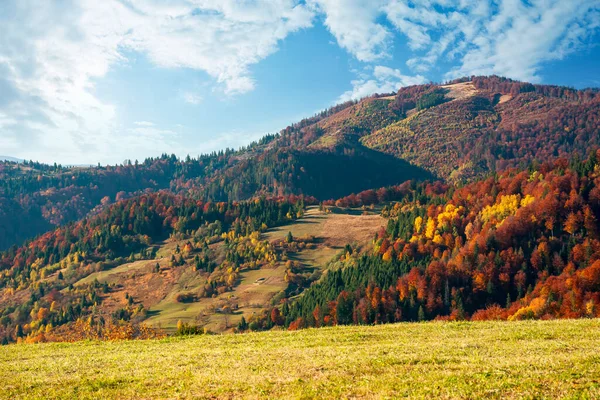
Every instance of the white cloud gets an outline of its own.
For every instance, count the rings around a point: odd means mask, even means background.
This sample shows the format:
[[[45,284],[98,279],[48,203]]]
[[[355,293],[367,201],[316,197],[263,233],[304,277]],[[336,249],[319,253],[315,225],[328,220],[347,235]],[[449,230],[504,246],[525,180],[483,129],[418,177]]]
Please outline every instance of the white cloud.
[[[389,56],[393,33],[400,32],[406,37],[409,49],[407,65],[417,73],[427,72],[441,61],[450,62],[457,65],[445,75],[449,78],[474,74],[497,74],[524,80],[539,81],[538,71],[542,63],[562,58],[583,46],[585,42],[600,26],[600,0],[483,0],[479,1],[455,0],[307,0],[307,4],[325,15],[325,23],[340,45],[360,61],[371,62]],[[376,82],[370,82],[371,87],[376,86]]]
[[[336,38],[339,45],[348,51],[360,61],[371,62],[386,57],[391,38],[390,32],[375,20],[383,13],[381,7],[386,3],[382,0],[307,0],[307,4],[317,11],[325,14],[325,25]]]
[[[600,25],[600,0],[532,0],[526,2],[522,0],[506,0],[471,2],[463,1],[437,1],[429,0],[417,1],[392,0],[384,8],[391,23],[405,34],[411,49],[425,51],[425,54],[416,54],[408,60],[407,65],[415,71],[424,72],[430,69],[444,57],[444,61],[458,60],[458,65],[446,74],[448,78],[476,74],[496,74],[523,80],[539,81],[538,71],[543,62],[562,58],[582,45]]]
[[[233,0],[172,0],[167,2],[156,0],[50,0],[41,2],[32,0],[5,0],[0,3],[0,113],[11,116],[0,120],[2,144],[18,142],[18,155],[45,161],[66,160],[70,163],[95,163],[98,158],[116,160],[157,152],[157,146],[175,147],[167,130],[141,131],[118,125],[116,107],[100,100],[94,93],[96,80],[105,76],[114,64],[127,63],[125,50],[146,54],[153,64],[165,68],[188,68],[204,71],[214,78],[223,92],[228,95],[247,92],[256,86],[247,68],[276,51],[278,42],[289,34],[312,24],[313,12],[294,0],[261,0],[241,2]],[[198,103],[200,96],[190,94],[184,100]]]
[[[123,45],[138,51],[145,52],[156,65],[169,68],[187,67],[205,71],[223,85],[227,94],[243,93],[253,89],[255,84],[248,72],[248,67],[273,53],[277,48],[277,42],[293,32],[312,25],[313,13],[304,6],[299,4],[294,0],[262,0],[241,2],[233,0],[182,0],[165,3],[158,0],[129,0],[130,8],[126,13],[127,29],[123,34]]]
[[[151,122],[147,121],[136,121],[135,120],[134,125],[144,127],[151,127],[155,126],[155,124]]]
[[[202,96],[196,93],[188,92],[186,92],[182,94],[184,101],[189,104],[196,105],[200,104],[202,101]]]
[[[394,69],[384,66],[375,66],[373,71],[372,78],[363,78],[352,81],[353,89],[342,94],[338,100],[340,102],[360,99],[376,93],[389,93],[397,91],[401,87],[426,83],[426,78],[420,75],[414,76],[403,75],[399,69]]]

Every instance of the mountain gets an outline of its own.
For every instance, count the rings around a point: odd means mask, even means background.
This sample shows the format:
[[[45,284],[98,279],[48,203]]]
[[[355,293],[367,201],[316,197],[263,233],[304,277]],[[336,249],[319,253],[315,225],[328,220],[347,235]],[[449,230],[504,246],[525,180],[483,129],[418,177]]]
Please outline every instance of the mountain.
[[[288,127],[276,135],[270,135],[238,151],[228,150],[182,161],[167,155],[131,165],[82,168],[57,167],[34,163],[0,165],[0,201],[7,205],[0,210],[11,210],[0,215],[0,249],[19,243],[52,227],[77,220],[116,200],[149,191],[167,189],[175,193],[213,201],[245,200],[260,195],[306,194],[324,200],[341,197],[366,189],[401,183],[407,180],[440,179],[455,182],[467,182],[510,167],[575,155],[585,156],[590,148],[600,145],[599,125],[600,93],[594,89],[580,91],[562,87],[529,84],[498,77],[473,77],[461,79],[444,85],[422,85],[403,88],[396,94],[369,97],[358,102],[344,103]]]
[[[0,249],[8,249],[0,255],[0,337],[11,340],[70,340],[94,329],[99,332],[141,322],[172,331],[193,331],[199,325],[215,331],[267,329],[277,324],[293,328],[338,323],[363,323],[440,318],[539,318],[596,315],[598,301],[596,250],[598,210],[596,151],[600,146],[600,92],[524,83],[497,77],[471,77],[439,85],[431,84],[402,88],[399,92],[341,104],[238,150],[226,150],[183,160],[167,155],[118,166],[75,168],[29,162],[0,164]],[[575,281],[580,289],[553,287]]]
[[[450,186],[441,191],[423,195],[419,201],[407,199],[385,206],[381,213],[388,218],[387,229],[379,231],[374,241],[373,251],[337,261],[321,281],[313,285],[286,311],[287,324],[294,328],[338,324],[367,324],[397,321],[487,319],[510,320],[594,317],[600,315],[600,163],[600,151],[583,161],[562,159],[525,170],[509,169],[498,175],[459,188]]]

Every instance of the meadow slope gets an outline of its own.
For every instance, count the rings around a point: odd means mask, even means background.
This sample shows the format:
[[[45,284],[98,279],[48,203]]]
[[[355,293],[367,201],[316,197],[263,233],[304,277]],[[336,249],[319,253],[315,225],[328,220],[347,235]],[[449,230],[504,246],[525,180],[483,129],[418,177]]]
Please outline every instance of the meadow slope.
[[[374,398],[397,397],[426,398],[600,398],[600,320],[569,320],[506,322],[408,323],[367,327],[337,327],[288,332],[275,331],[240,335],[219,335],[144,341],[59,343],[30,345],[12,345],[0,347],[0,398],[239,398]]]

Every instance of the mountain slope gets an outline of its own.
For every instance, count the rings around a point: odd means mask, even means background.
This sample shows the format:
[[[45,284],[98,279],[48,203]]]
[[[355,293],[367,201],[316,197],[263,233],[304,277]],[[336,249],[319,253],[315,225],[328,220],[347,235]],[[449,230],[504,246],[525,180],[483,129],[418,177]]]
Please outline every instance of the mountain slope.
[[[167,189],[175,193],[205,200],[224,201],[248,199],[258,195],[276,195],[305,194],[324,200],[345,196],[362,190],[433,177],[453,181],[469,181],[506,168],[577,154],[584,157],[590,147],[600,145],[600,95],[597,90],[579,91],[567,88],[523,83],[497,77],[473,77],[442,85],[429,84],[403,88],[395,95],[374,96],[358,102],[348,102],[291,125],[276,135],[270,135],[237,151],[230,150],[183,160],[167,156],[119,166],[67,168],[36,163],[13,164],[0,162],[0,200],[12,211],[0,214],[0,226],[13,227],[0,231],[0,250],[67,222],[77,220],[117,200],[145,192]]]
[[[600,147],[598,92],[534,85],[493,77],[475,77],[440,86],[432,84],[403,88],[394,96],[378,96],[337,106],[239,150],[227,150],[182,161],[171,155],[113,167],[69,168],[32,163],[0,163],[0,249],[43,234],[0,254],[0,341],[80,338],[91,330],[108,337],[128,332],[135,336],[142,320],[183,333],[198,331],[198,325],[218,330],[254,330],[354,323],[370,323],[430,319],[506,319],[598,316],[600,300],[598,155],[594,149]],[[307,211],[321,213],[324,219],[345,221],[327,225],[332,232],[315,236],[315,222],[303,217]],[[289,235],[274,237],[270,228],[289,225]],[[387,230],[370,224],[386,220]],[[331,212],[356,215],[341,218]]]
[[[442,86],[449,101],[434,107],[417,110],[407,118],[362,138],[362,142],[368,147],[390,154],[427,169],[442,178],[454,180],[468,180],[510,167],[526,165],[535,160],[541,161],[578,154],[584,156],[588,148],[600,145],[600,96],[597,91],[579,91],[549,86],[536,86],[493,77],[489,78],[475,78],[471,81]]]
[[[500,175],[413,201],[409,197],[384,209],[383,215],[390,217],[387,228],[377,233],[373,254],[360,254],[339,263],[339,267],[307,290],[303,297],[293,304],[286,316],[288,324],[293,328],[334,324],[364,324],[432,319],[458,320],[468,318],[475,320],[491,319],[574,318],[600,317],[600,153],[592,153],[585,162],[560,160],[527,170],[509,170]]]

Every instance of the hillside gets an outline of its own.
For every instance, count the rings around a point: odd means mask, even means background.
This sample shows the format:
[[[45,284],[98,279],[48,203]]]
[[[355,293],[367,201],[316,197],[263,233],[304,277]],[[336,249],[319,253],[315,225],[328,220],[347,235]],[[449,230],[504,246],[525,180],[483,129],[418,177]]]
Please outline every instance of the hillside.
[[[433,320],[542,319],[600,317],[600,156],[597,129],[598,93],[522,83],[498,78],[472,78],[441,85],[432,84],[403,88],[394,96],[379,96],[340,105],[243,148],[182,160],[167,155],[114,167],[70,168],[33,163],[0,163],[0,246],[22,242],[0,253],[0,340],[35,342],[121,337],[136,338],[172,333],[255,331],[282,327],[290,330],[318,326]],[[489,153],[491,142],[511,150]]]
[[[203,336],[144,341],[88,342],[3,347],[0,352],[0,373],[4,380],[0,398],[10,399],[33,398],[225,398],[433,398],[461,399],[469,398],[508,399],[533,398],[598,398],[600,394],[598,379],[600,372],[600,320],[556,321],[397,324],[371,327],[340,327],[294,332],[271,332],[237,335]]]
[[[228,290],[211,297],[201,297],[185,302],[176,301],[178,295],[203,292],[208,275],[197,273],[193,260],[193,252],[187,257],[188,263],[182,266],[170,265],[169,261],[178,246],[184,248],[188,240],[169,240],[160,246],[155,260],[143,260],[124,264],[112,269],[93,273],[73,284],[79,286],[97,281],[101,284],[107,283],[113,289],[106,294],[98,308],[108,314],[115,311],[127,303],[125,292],[148,311],[144,323],[150,326],[163,328],[169,332],[174,332],[179,321],[192,325],[199,324],[213,332],[230,331],[238,325],[242,316],[249,320],[271,308],[275,299],[291,295],[292,288],[285,276],[290,276],[291,268],[288,262],[293,263],[293,268],[299,280],[303,273],[307,278],[320,275],[328,262],[350,242],[357,247],[368,244],[373,233],[388,222],[377,215],[366,216],[343,214],[323,214],[315,207],[309,207],[302,217],[291,223],[267,230],[264,234],[255,236],[266,243],[274,244],[285,239],[289,231],[296,238],[306,238],[300,243],[308,243],[301,248],[285,250],[273,245],[274,259],[270,262],[251,269],[241,269],[236,283]],[[226,250],[225,242],[217,242],[210,246],[216,260],[221,260]],[[157,262],[160,266],[160,274],[154,272]]]
[[[306,205],[315,199],[294,197],[236,203],[205,203],[167,194],[146,195],[117,203],[97,216],[44,235],[23,247],[1,254],[2,276],[0,334],[5,340],[30,342],[112,337],[123,329],[133,329],[126,337],[146,336],[136,330],[140,323],[171,332],[268,330],[280,326],[291,330],[317,326],[432,320],[507,320],[600,317],[600,228],[599,154],[593,152],[587,160],[559,160],[525,170],[511,169],[499,175],[460,187],[435,183],[407,183],[393,187],[364,191],[318,207]]]
[[[286,315],[291,328],[337,324],[363,324],[434,319],[453,320],[582,318],[600,316],[600,188],[598,155],[592,154],[588,160],[569,163],[565,160],[543,164],[536,169],[524,170],[509,170],[498,176],[457,188],[451,187],[435,192],[424,187],[425,196],[415,196],[418,200],[405,199],[385,207],[381,214],[390,217],[387,228],[378,232],[374,242],[374,254],[356,254],[343,261],[337,269],[309,288],[301,299],[291,305]]]
[[[27,336],[29,341],[61,340],[87,337],[76,323],[84,319],[101,331],[105,321],[124,322],[134,325],[141,323],[173,333],[180,323],[203,327],[213,332],[233,331],[243,317],[251,321],[268,312],[282,300],[299,294],[314,281],[319,279],[329,261],[349,245],[356,249],[368,248],[373,234],[388,222],[375,213],[348,212],[324,213],[314,206],[305,207],[304,199],[257,200],[249,203],[202,203],[163,193],[158,195],[146,195],[115,204],[97,216],[43,235],[26,246],[3,254],[0,258],[2,289],[0,293],[0,336],[9,341]]]
[[[237,151],[230,150],[179,160],[174,156],[163,156],[117,166],[77,167],[50,166],[37,163],[16,164],[0,162],[0,249],[4,249],[56,227],[94,213],[116,201],[150,191],[165,190],[203,200],[218,201],[245,200],[256,196],[309,195],[321,200],[334,199],[364,190],[398,184],[408,180],[442,179],[460,183],[473,180],[510,167],[525,167],[531,163],[578,155],[585,157],[590,149],[600,145],[600,95],[597,90],[577,90],[561,87],[523,83],[497,77],[471,77],[440,85],[430,84],[403,88],[394,95],[373,96],[358,102],[347,102],[289,126],[276,135],[270,135]]]
[[[544,161],[558,157],[570,157],[575,154],[585,154],[586,146],[600,146],[600,96],[597,91],[583,92],[549,86],[534,85],[498,78],[474,78],[470,81],[455,83],[439,87],[446,99],[435,106],[415,106],[408,117],[360,139],[367,147],[390,154],[427,169],[439,177],[456,181],[473,179],[495,171],[501,171],[510,167],[525,166],[534,161]],[[402,93],[409,88],[400,90],[395,102],[400,101]]]

